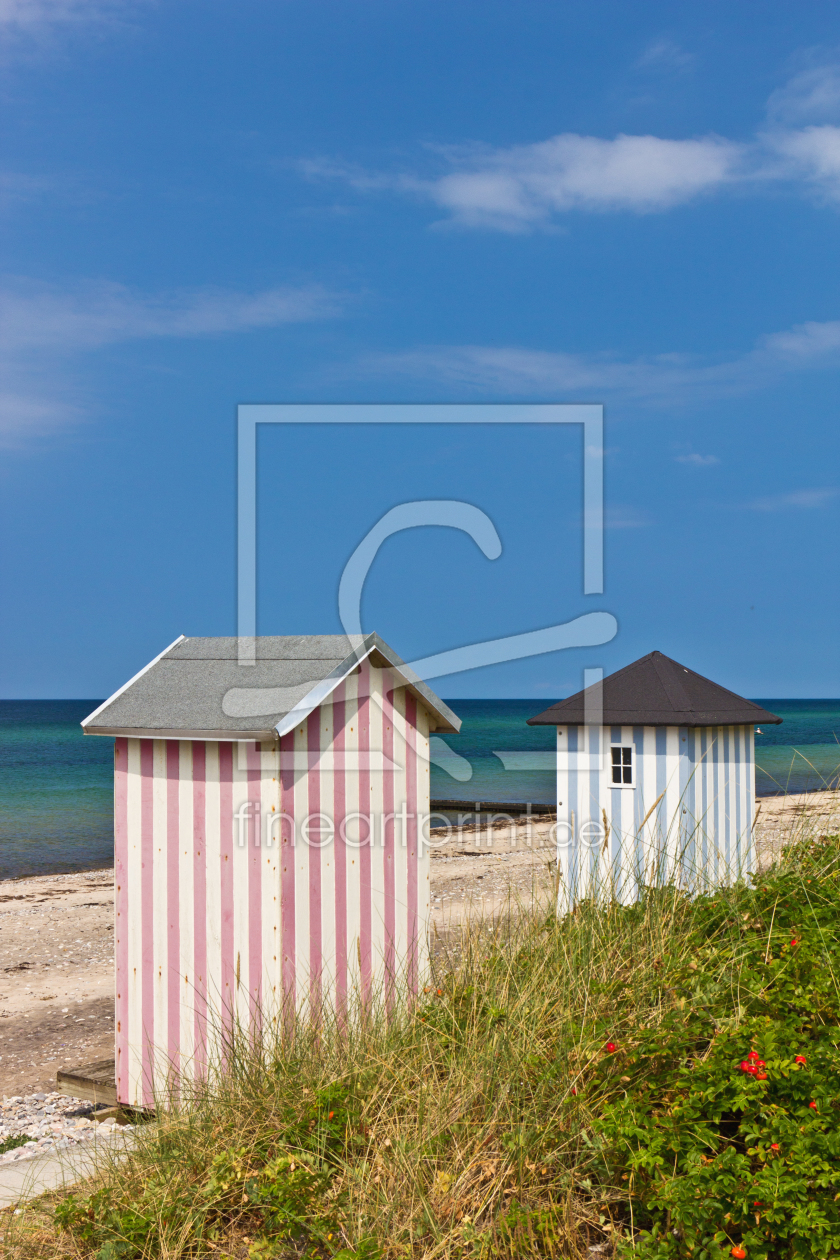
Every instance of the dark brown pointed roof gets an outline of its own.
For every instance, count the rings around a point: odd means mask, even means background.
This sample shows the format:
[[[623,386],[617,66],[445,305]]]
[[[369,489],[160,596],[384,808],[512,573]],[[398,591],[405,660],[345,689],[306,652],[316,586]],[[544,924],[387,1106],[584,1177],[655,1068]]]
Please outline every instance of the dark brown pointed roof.
[[[777,724],[783,720],[749,700],[741,697],[687,668],[657,650],[603,679],[603,725],[720,726],[724,725]],[[585,723],[584,702],[585,691],[581,691],[528,720],[529,725],[581,725]]]

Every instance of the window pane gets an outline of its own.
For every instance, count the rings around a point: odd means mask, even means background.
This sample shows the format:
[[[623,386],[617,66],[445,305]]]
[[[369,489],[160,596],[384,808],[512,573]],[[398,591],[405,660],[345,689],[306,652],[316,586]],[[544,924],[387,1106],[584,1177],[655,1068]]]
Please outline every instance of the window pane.
[[[625,766],[623,769],[623,780],[625,784],[632,784],[632,770],[630,766]]]
[[[618,747],[611,748],[612,764],[616,766],[621,764],[621,759],[622,749]]]
[[[612,782],[618,784],[622,783],[622,770],[620,765],[613,765],[612,770]]]
[[[622,748],[623,763],[626,765],[631,765],[631,759],[632,749],[629,747]]]

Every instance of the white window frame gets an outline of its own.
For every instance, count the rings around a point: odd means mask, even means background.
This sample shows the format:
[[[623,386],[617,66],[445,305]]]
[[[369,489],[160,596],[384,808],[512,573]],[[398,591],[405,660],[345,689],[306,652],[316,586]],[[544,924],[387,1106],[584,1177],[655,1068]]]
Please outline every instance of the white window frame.
[[[609,766],[610,780],[609,785],[610,789],[615,789],[634,790],[636,786],[636,750],[633,744],[623,744],[619,742],[614,743],[610,743],[610,761]],[[630,766],[631,778],[629,783],[625,782],[617,783],[613,781],[612,773],[614,768],[612,757],[614,749],[628,749],[630,752]],[[623,754],[621,767],[623,772],[624,767]]]

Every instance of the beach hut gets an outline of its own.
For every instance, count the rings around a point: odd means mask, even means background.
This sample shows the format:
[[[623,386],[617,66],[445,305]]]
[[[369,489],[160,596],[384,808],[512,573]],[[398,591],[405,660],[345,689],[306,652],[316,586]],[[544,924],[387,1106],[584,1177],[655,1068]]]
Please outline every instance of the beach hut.
[[[427,962],[427,926],[430,906],[428,849],[421,841],[429,813],[429,733],[458,731],[461,722],[377,635],[363,637],[327,636],[259,637],[253,664],[240,664],[237,638],[180,638],[81,723],[86,735],[115,736],[116,1026],[116,1094],[122,1104],[149,1107],[172,1073],[200,1074],[233,1019],[246,1026],[295,1011],[340,1007],[354,996],[421,982]]]
[[[563,900],[588,895],[595,887],[606,888],[626,902],[636,898],[640,884],[672,879],[688,887],[702,887],[732,880],[753,870],[755,793],[754,725],[779,723],[783,720],[655,650],[591,687],[556,704],[529,720],[527,724],[557,727],[558,858]]]

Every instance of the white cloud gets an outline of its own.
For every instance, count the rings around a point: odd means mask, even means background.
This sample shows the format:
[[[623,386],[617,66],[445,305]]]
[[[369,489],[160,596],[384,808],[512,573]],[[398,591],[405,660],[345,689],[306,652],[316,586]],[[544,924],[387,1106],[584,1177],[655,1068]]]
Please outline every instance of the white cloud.
[[[644,71],[655,70],[673,71],[674,70],[683,71],[692,65],[695,59],[693,55],[687,52],[675,41],[668,37],[662,37],[649,44],[635,63],[635,69]]]
[[[793,508],[813,509],[822,507],[837,497],[840,492],[837,488],[828,487],[802,490],[784,493],[757,499],[745,505],[754,511],[773,512]]]
[[[610,530],[647,528],[651,523],[650,518],[645,514],[630,506],[608,504],[605,509],[604,520],[605,527]]]
[[[709,467],[721,463],[720,458],[712,454],[708,455],[702,455],[695,452],[675,456],[675,460],[681,463],[698,467]]]
[[[305,176],[312,179],[334,179],[342,181],[358,191],[368,192],[393,190],[402,191],[425,191],[428,187],[428,182],[415,176],[383,172],[370,172],[357,164],[326,158],[308,158],[297,162],[297,169]]]
[[[10,281],[0,291],[0,325],[5,348],[17,350],[48,346],[66,349],[90,349],[119,341],[160,337],[188,337],[235,332],[258,327],[325,318],[337,314],[340,306],[336,296],[317,286],[298,288],[277,288],[251,294],[212,288],[175,292],[154,296],[140,295],[119,284],[107,282],[87,282],[69,291],[27,281]]]
[[[18,384],[20,388],[18,392],[11,388],[0,391],[0,448],[20,446],[28,438],[48,434],[63,426],[80,421],[84,418],[84,409],[77,404],[68,402],[61,395],[64,382],[54,381],[54,386],[58,386],[55,393],[49,394],[37,379],[36,373],[23,370],[11,371],[4,366],[3,374],[11,384]]]
[[[308,160],[299,167],[309,178],[340,179],[359,192],[370,193],[388,190],[423,197],[451,213],[452,220],[461,224],[516,232],[550,224],[555,215],[569,210],[654,212],[684,203],[735,178],[742,155],[742,146],[712,136],[698,139],[674,140],[650,136],[619,135],[612,140],[566,133],[541,142],[495,150],[484,148],[435,150],[451,169],[437,178],[424,178],[412,173],[369,173],[355,166],[324,160]]]
[[[537,143],[495,149],[484,147],[435,149],[434,155],[450,169],[433,179],[412,173],[369,173],[352,166],[324,160],[302,162],[301,171],[311,178],[340,179],[361,193],[392,191],[429,200],[448,212],[452,223],[518,233],[554,225],[557,216],[570,211],[651,213],[665,211],[744,178],[751,158],[750,147],[715,136],[684,139],[622,134],[610,139],[565,132]]]
[[[687,138],[621,134],[608,138],[565,132],[537,142],[506,147],[468,146],[428,149],[428,161],[438,164],[437,173],[371,172],[335,161],[308,161],[300,166],[310,178],[339,179],[361,193],[395,192],[428,200],[447,212],[448,222],[467,227],[517,232],[552,229],[567,212],[662,212],[727,189],[748,188],[755,192],[772,184],[798,190],[826,201],[840,201],[840,124],[840,72],[840,67],[832,64],[808,70],[794,77],[769,99],[766,126],[746,141],[711,135]],[[645,54],[652,64],[683,56],[677,46],[660,39]]]
[[[392,374],[423,378],[432,378],[514,394],[524,391],[530,394],[562,395],[572,401],[607,395],[621,395],[625,397],[670,400],[712,376],[726,377],[727,365],[708,366],[686,356],[668,355],[634,359],[622,359],[607,353],[587,355],[513,347],[466,346],[423,347],[402,353],[373,356],[364,361],[366,369]]]
[[[52,190],[54,186],[53,181],[26,173],[11,171],[2,171],[0,175],[0,207],[5,208],[28,202]]]
[[[814,66],[798,74],[770,95],[767,107],[768,119],[774,124],[786,126],[811,122],[840,121],[840,66],[830,63]]]
[[[138,7],[137,0],[71,0],[0,0],[0,28],[26,30],[64,22],[96,21],[112,17],[125,9]]]
[[[78,356],[115,343],[146,339],[218,336],[333,317],[340,313],[343,298],[319,286],[283,287],[251,293],[209,288],[152,295],[139,294],[121,285],[107,282],[86,282],[65,290],[25,280],[8,280],[0,288],[0,364],[6,391],[0,402],[0,437],[7,445],[30,435],[49,431],[83,416],[74,377]]]
[[[840,351],[840,321],[831,321],[821,322],[811,321],[794,327],[787,331],[768,335],[762,340],[761,345],[766,353],[775,358],[787,361],[791,366],[827,358],[834,359]]]
[[[459,171],[442,177],[429,186],[429,195],[460,221],[473,226],[485,225],[509,230],[544,222],[556,213],[575,209],[595,211],[630,210],[641,213],[664,209],[686,202],[732,178],[740,158],[740,147],[716,138],[673,140],[649,136],[620,135],[610,140],[564,133],[540,143],[499,150],[489,155],[477,155]]]
[[[775,177],[795,179],[809,184],[831,200],[840,200],[840,127],[826,124],[809,126],[798,130],[778,130],[765,136],[766,145],[784,160],[784,164],[775,172]]]
[[[364,370],[387,375],[429,379],[506,394],[561,398],[572,402],[613,397],[669,406],[713,397],[732,396],[764,389],[792,371],[840,367],[840,321],[812,322],[760,338],[755,347],[744,354],[715,359],[671,353],[626,359],[610,353],[578,354],[513,347],[491,347],[474,345],[421,347],[400,353],[371,356],[364,361]],[[686,463],[708,462],[716,457],[685,456]]]

